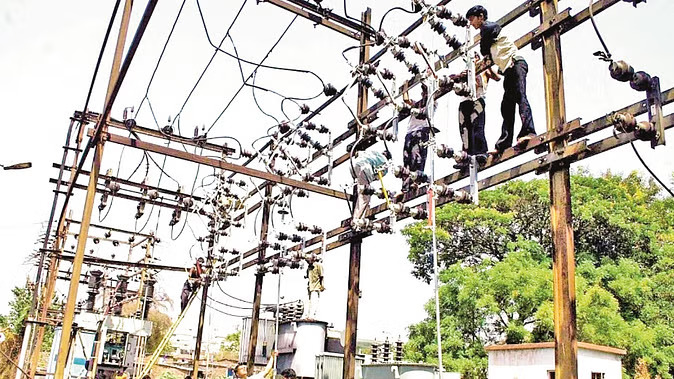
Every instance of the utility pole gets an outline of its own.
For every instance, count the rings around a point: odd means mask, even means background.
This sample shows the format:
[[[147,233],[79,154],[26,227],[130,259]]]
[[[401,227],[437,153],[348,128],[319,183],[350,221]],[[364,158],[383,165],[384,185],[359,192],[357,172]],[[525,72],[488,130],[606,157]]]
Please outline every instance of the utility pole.
[[[572,219],[571,204],[570,176],[568,164],[564,163],[550,169],[551,229],[553,248],[554,325],[555,347],[555,374],[557,379],[578,379],[576,320],[575,267],[575,258]],[[547,124],[547,131],[553,131],[565,124],[566,117],[560,34],[559,29],[555,29],[543,36],[543,55]],[[546,0],[541,3],[541,22],[544,24],[554,18],[558,11],[558,0]],[[551,142],[550,151],[554,152],[563,149],[567,141]]]
[[[356,236],[350,242],[349,270],[347,294],[347,304],[344,346],[343,379],[355,379],[357,331],[358,310],[360,291],[359,286],[361,257],[362,237]],[[362,113],[368,109],[368,89],[361,84],[358,88],[357,118],[360,118]],[[368,43],[369,39],[366,33],[361,33],[360,46],[359,63],[362,64],[369,60],[370,50]],[[362,13],[361,18],[363,24],[368,25],[371,23],[371,9],[367,8],[365,12]],[[357,200],[358,190],[354,187],[354,198],[353,203],[355,207]]]
[[[64,311],[59,349],[55,373],[55,378],[63,378],[64,376],[70,349],[70,338],[81,271],[91,218],[102,157],[104,141],[100,137],[96,143],[91,173],[89,179],[75,258],[73,262],[72,273],[68,295],[68,299]],[[119,31],[105,102],[107,107],[112,98],[114,88],[119,78],[120,69],[131,13],[133,0],[126,0]],[[104,127],[106,119],[100,126]]]
[[[200,312],[195,347],[192,378],[197,378],[198,376],[199,365],[201,346],[203,335],[203,331],[206,309],[208,298],[208,291],[211,281],[213,273],[213,251],[218,233],[217,229],[218,225],[217,222],[212,228],[209,236],[207,256],[206,262],[210,266],[205,276],[205,280],[203,284],[202,295],[200,307]]]
[[[248,348],[248,353],[247,370],[251,374],[254,366],[257,343],[259,318],[261,303],[261,296],[264,274],[258,272],[256,276],[251,323],[250,336]],[[265,187],[265,198],[262,213],[262,222],[260,232],[260,248],[258,252],[258,261],[261,265],[265,258],[270,216],[272,185],[268,183]]]

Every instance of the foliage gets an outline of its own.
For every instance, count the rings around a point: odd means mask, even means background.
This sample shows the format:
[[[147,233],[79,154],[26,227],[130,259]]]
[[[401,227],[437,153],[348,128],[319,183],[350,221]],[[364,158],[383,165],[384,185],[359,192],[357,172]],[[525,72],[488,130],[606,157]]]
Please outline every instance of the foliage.
[[[0,350],[4,354],[0,354],[0,378],[10,377],[14,375],[16,369],[13,365],[7,361],[5,355],[12,358],[15,362],[20,350],[24,325],[24,321],[29,313],[32,301],[32,294],[29,288],[14,287],[12,290],[13,298],[9,303],[9,315],[0,315],[0,332],[6,335],[6,340],[0,346]]]
[[[155,351],[170,328],[173,322],[169,316],[153,308],[151,308],[148,315],[148,320],[153,323],[152,332],[146,341],[146,352],[151,353]],[[163,355],[173,351],[170,341],[162,351]]]
[[[165,371],[157,378],[160,379],[183,379],[177,375],[167,371]]]
[[[21,336],[13,333],[10,329],[6,329],[0,328],[0,331],[4,333],[6,337],[6,340],[0,344],[0,350],[4,354],[0,354],[0,378],[13,378],[17,368],[7,360],[6,356],[11,357],[13,362],[16,362],[16,358],[19,354],[21,346]]]
[[[216,360],[238,360],[238,356],[240,344],[240,340],[241,332],[239,328],[236,331],[227,335],[221,344],[219,352],[216,356]]]
[[[15,287],[12,289],[13,299],[9,304],[10,310],[8,315],[4,316],[0,316],[0,328],[4,329],[7,328],[14,334],[21,335],[23,330],[25,320],[29,313],[32,302],[32,292],[27,288]]]
[[[482,193],[480,206],[449,204],[437,211],[439,252],[441,268],[441,299],[443,362],[448,369],[462,372],[465,378],[485,378],[487,361],[484,346],[489,344],[550,341],[553,337],[552,273],[548,183],[545,179],[526,182],[511,182],[495,190]],[[624,348],[629,352],[622,362],[629,376],[633,376],[641,359],[654,377],[674,378],[674,236],[674,200],[658,198],[658,188],[651,182],[646,183],[636,174],[621,177],[608,173],[600,177],[593,177],[582,171],[571,178],[574,238],[577,262],[576,277],[578,338],[582,341]],[[406,347],[406,357],[414,361],[437,362],[434,301],[427,304],[428,319],[410,327],[410,340]],[[409,258],[414,264],[413,276],[428,281],[432,272],[431,235],[421,224],[412,224],[403,231],[410,245]]]

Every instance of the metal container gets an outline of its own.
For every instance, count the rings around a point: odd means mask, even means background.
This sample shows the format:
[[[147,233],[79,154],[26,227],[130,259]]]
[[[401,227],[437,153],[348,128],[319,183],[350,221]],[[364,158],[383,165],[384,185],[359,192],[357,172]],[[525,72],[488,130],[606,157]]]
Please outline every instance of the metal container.
[[[284,322],[279,325],[279,349],[278,367],[279,371],[288,368],[294,369],[299,377],[313,378],[315,374],[316,356],[324,353],[325,349],[327,326],[327,322],[317,321],[301,321]]]
[[[343,354],[325,352],[316,356],[315,379],[343,379]],[[363,357],[357,356],[356,359],[356,373],[360,373],[364,359]]]
[[[362,378],[365,379],[436,379],[436,366],[426,364],[404,363],[385,363],[383,364],[372,364],[362,365]]]
[[[266,365],[274,347],[275,337],[275,320],[271,319],[259,319],[258,328],[258,333],[256,347],[255,358],[254,363],[257,365]],[[243,323],[240,338],[239,362],[247,362],[248,358],[248,348],[250,340],[251,318],[247,317],[243,319]]]

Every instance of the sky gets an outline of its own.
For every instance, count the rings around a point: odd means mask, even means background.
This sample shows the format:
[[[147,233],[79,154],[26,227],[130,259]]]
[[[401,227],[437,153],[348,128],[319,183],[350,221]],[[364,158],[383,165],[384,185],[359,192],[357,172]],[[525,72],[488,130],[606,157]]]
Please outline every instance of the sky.
[[[7,313],[12,288],[35,276],[35,268],[25,263],[49,216],[54,192],[49,180],[58,174],[51,164],[61,160],[69,119],[75,110],[82,110],[112,7],[113,1],[88,1],[48,2],[33,0],[5,0],[0,3],[0,107],[3,122],[0,155],[0,164],[32,161],[32,169],[19,171],[0,171],[0,237],[3,263],[0,268],[0,313]],[[220,113],[242,83],[238,61],[219,53],[188,101],[184,101],[213,54],[195,0],[186,1],[174,32],[149,88],[148,84],[182,2],[173,0],[159,2],[111,113],[119,120],[125,107],[135,106],[137,124],[152,128],[165,125],[185,105],[180,118],[181,134],[191,136],[195,127],[210,129],[209,137],[235,137],[247,149],[276,122],[256,107],[250,87],[246,87],[218,119]],[[353,40],[299,17],[289,26],[295,16],[270,4],[248,0],[230,32],[239,56],[258,63],[287,27],[288,31],[266,60],[264,64],[310,70],[339,89],[350,82],[350,67],[340,53],[354,44]],[[412,277],[405,239],[398,232],[404,225],[396,225],[396,234],[370,237],[363,242],[359,320],[359,338],[405,338],[408,326],[425,318],[424,304],[434,296],[432,287]],[[595,18],[612,55],[661,78],[662,90],[674,86],[671,64],[674,53],[663,44],[674,2],[651,1],[636,8],[622,1]],[[645,98],[625,84],[611,80],[605,64],[591,55],[602,47],[588,22],[562,37],[567,118],[586,122]],[[193,236],[207,233],[202,219],[191,215],[184,230],[169,228],[170,211],[155,209],[137,222],[133,216],[137,204],[120,199],[114,202],[104,224],[132,230],[155,230],[162,240],[153,251],[154,256],[162,264],[186,266],[204,252]],[[324,258],[326,292],[322,295],[319,316],[341,330],[344,326],[348,268],[348,247],[329,251]],[[250,304],[234,300],[230,295],[248,301],[252,300],[254,275],[249,269],[240,276],[228,278],[211,292],[214,299],[240,308],[211,304],[220,311],[208,309],[219,330],[234,331]],[[163,173],[151,162],[146,176],[149,183],[173,190],[180,186],[201,196],[207,195],[210,169],[168,158]],[[345,202],[313,194],[307,199],[295,199],[293,220],[332,229],[349,216]],[[294,97],[312,97],[321,92],[321,83],[312,75],[260,68],[255,84]],[[546,129],[541,51],[526,47],[520,52],[529,63],[528,92],[537,132]],[[101,173],[109,169],[139,183],[145,176],[145,162],[134,172],[142,157],[141,152],[106,143]],[[203,0],[199,1],[211,40],[220,41],[243,2]],[[574,165],[586,167],[591,173],[644,171],[628,145]],[[436,123],[441,130],[440,141],[459,148],[456,98],[448,95],[439,101]],[[653,151],[646,142],[636,144],[648,165],[670,186],[674,151],[672,142]],[[500,101],[503,91],[500,83],[491,83],[487,95],[487,140],[491,147],[500,133]],[[93,91],[89,110],[102,111],[116,33],[116,24]],[[256,90],[255,94],[260,107],[278,119],[299,117],[298,108],[286,101],[283,115],[280,98],[268,91]],[[314,120],[342,134],[351,116],[345,104],[338,100]],[[293,270],[282,274],[281,301],[290,301],[305,297],[306,284],[301,270]],[[349,1],[348,14],[354,16],[371,6],[375,26],[390,6],[410,7],[408,1],[375,1]],[[158,289],[176,302],[168,312],[175,317],[184,273],[160,273]],[[250,217],[247,228],[220,242],[222,246],[247,251],[259,240]],[[426,24],[410,36],[445,55],[449,50]],[[394,11],[384,22],[384,29],[393,36],[404,29],[417,17]],[[489,9],[490,19],[495,20],[520,4],[520,0],[478,1]],[[535,28],[540,20],[525,15],[503,31],[514,39]],[[128,249],[103,243],[86,247],[104,258],[128,256]],[[277,275],[266,275],[262,302],[277,302]],[[340,190],[351,183],[345,165],[334,172],[333,188]],[[396,71],[398,85],[410,75],[387,54],[381,64]],[[77,191],[71,202],[74,217],[80,219],[85,192]],[[587,7],[589,1],[567,0],[560,3],[560,10],[570,6],[572,15]],[[129,36],[133,35],[143,10],[144,2],[136,1]],[[451,1],[450,10],[463,14],[475,2],[466,0]],[[273,234],[290,229],[291,220],[274,216]],[[396,162],[400,163],[405,122],[401,124],[400,140],[391,146]],[[192,329],[196,324],[197,307],[193,307],[181,328]],[[437,161],[436,176],[451,173],[450,161]],[[533,158],[531,154],[485,173],[493,173]],[[325,0],[323,5],[343,15],[342,2]],[[356,90],[349,90],[344,101],[355,110]],[[315,108],[327,98],[322,95],[315,99],[298,101]],[[387,188],[398,189],[401,183],[390,175],[385,180]],[[448,73],[460,72],[462,64],[457,62],[444,71]],[[608,129],[590,138],[594,141],[611,135]],[[449,31],[463,38],[465,31],[451,26]],[[65,282],[58,283],[59,297],[68,290]],[[242,68],[247,78],[254,68],[245,63]],[[137,260],[144,252],[135,248],[130,257]],[[234,52],[231,40],[223,44],[225,51]],[[380,122],[392,113],[389,109],[380,112]],[[65,244],[68,251],[76,243],[72,236]],[[358,58],[354,49],[346,55],[353,62]],[[138,110],[147,90],[153,113],[146,100]],[[93,223],[102,216],[95,207]],[[335,150],[340,156],[345,150],[343,144]],[[160,166],[164,157],[152,155]],[[325,157],[314,168],[327,162]]]

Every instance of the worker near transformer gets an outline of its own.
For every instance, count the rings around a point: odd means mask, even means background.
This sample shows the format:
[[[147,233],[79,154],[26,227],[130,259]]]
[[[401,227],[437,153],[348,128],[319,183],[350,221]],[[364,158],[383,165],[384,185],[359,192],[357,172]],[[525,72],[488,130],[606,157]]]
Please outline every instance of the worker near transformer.
[[[305,278],[308,278],[308,305],[305,314],[305,320],[315,321],[319,303],[320,295],[325,289],[324,284],[323,267],[318,257],[311,255],[306,260],[308,264],[307,270]]]
[[[517,138],[517,147],[522,148],[536,135],[530,106],[526,94],[526,78],[528,70],[528,65],[524,58],[518,55],[518,49],[515,45],[501,30],[501,26],[496,23],[488,21],[488,12],[483,6],[477,5],[470,8],[466,14],[470,24],[474,28],[480,30],[480,52],[487,59],[488,63],[492,63],[498,67],[498,72],[504,76],[504,93],[501,105],[501,112],[503,119],[501,136],[498,140],[492,153],[497,155],[512,145],[513,140],[515,116],[515,106],[518,105],[522,126]]]
[[[201,279],[203,272],[202,264],[204,263],[203,257],[199,257],[196,261],[194,265],[188,272],[188,277],[183,286],[181,294],[181,314],[185,309],[189,302],[191,295],[197,290],[201,283]]]
[[[275,369],[275,363],[278,356],[278,351],[271,351],[271,357],[266,366],[260,373],[254,374],[249,376],[247,370],[246,364],[241,363],[237,364],[234,368],[234,373],[236,378],[262,379],[267,378],[273,378]]]

